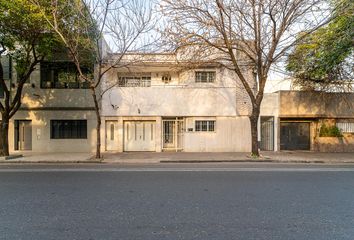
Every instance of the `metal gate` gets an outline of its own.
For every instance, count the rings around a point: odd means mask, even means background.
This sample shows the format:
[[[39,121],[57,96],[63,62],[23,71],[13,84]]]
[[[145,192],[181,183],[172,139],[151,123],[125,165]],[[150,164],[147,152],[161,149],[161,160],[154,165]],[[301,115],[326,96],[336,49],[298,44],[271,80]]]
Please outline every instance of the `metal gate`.
[[[268,151],[274,151],[274,117],[261,117],[261,141],[260,146],[261,150]]]
[[[162,120],[163,124],[163,149],[166,150],[170,150],[179,151],[183,150],[183,140],[184,124],[184,120],[180,118],[177,118],[173,120],[172,119],[168,119]]]
[[[281,122],[280,125],[280,130],[281,134],[280,139],[280,150],[310,150],[310,122]]]

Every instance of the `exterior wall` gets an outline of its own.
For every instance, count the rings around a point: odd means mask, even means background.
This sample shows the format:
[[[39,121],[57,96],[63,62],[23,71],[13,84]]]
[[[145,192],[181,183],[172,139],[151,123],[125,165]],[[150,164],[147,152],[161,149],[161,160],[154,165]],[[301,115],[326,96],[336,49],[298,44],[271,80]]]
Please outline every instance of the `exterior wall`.
[[[279,108],[279,93],[266,93],[264,96],[261,106],[260,116],[273,116],[274,118],[274,151],[278,151],[280,148],[280,129]],[[259,142],[261,138],[260,124],[259,126],[258,136]]]
[[[312,147],[314,151],[325,152],[354,152],[354,133],[343,133],[343,137],[321,137],[319,134],[322,124],[324,124],[328,126],[335,126],[337,120],[332,118],[327,118],[323,119],[319,119],[315,124],[314,131],[315,136],[312,143]],[[353,120],[351,121],[354,121],[354,117],[353,115]]]
[[[311,117],[334,118],[354,118],[354,93],[320,93],[316,92],[296,91],[279,91],[280,97],[280,115],[283,117]]]
[[[186,117],[184,120],[185,126],[185,130],[183,133],[183,151],[188,152],[246,152],[250,151],[250,145],[251,141],[249,121],[247,117]],[[162,117],[148,117],[132,116],[126,117],[105,117],[103,123],[102,131],[104,134],[107,130],[105,126],[106,121],[117,121],[118,125],[117,134],[116,149],[114,152],[124,152],[124,121],[156,121],[156,126],[155,130],[156,134],[155,140],[156,152],[161,152],[163,149],[162,133],[163,135],[162,122]],[[216,120],[215,131],[213,132],[196,132],[194,129],[194,124],[195,120]],[[189,128],[193,128],[193,132],[185,131]],[[106,151],[105,147],[102,151]]]
[[[185,132],[184,151],[189,152],[249,152],[251,149],[251,141],[250,126],[248,117],[216,117],[216,132]],[[198,120],[201,118],[187,118],[187,125],[188,121],[193,123],[195,119]],[[188,128],[188,124],[186,127]]]
[[[169,70],[165,68],[148,68],[149,72],[154,71],[159,71],[151,73],[151,87],[113,87],[104,94],[102,102],[102,116],[134,116],[139,114],[142,116],[235,116],[239,114],[236,105],[237,85],[228,77],[224,71],[216,70],[216,83],[194,83],[194,71],[187,71],[179,73],[175,72],[171,73],[172,79],[170,84],[163,84],[161,80],[162,73]],[[117,79],[117,72],[112,71],[105,79],[105,82],[111,82]],[[103,89],[108,88],[107,84]]]
[[[32,120],[32,152],[91,152],[95,150],[96,138],[96,118],[93,110],[94,104],[89,89],[42,89],[40,82],[40,65],[38,65],[35,71],[31,74],[30,81],[24,85],[22,97],[22,104],[20,109],[10,121],[9,130],[9,149],[12,153],[14,150],[15,135],[14,126],[15,120]],[[87,139],[50,139],[50,120],[87,120]],[[13,68],[12,75],[12,80],[8,82],[9,85],[16,83],[16,73]]]
[[[23,91],[22,104],[21,108],[27,109],[54,108],[84,108],[93,108],[94,106],[92,98],[89,89],[42,89],[40,86],[40,66],[37,66],[36,70],[32,74],[30,79],[30,83],[25,83]]]
[[[354,152],[354,136],[352,135],[346,135],[342,137],[317,137],[314,143],[314,149],[315,151],[324,152]]]
[[[14,151],[14,143],[15,139],[14,132],[14,124],[15,120],[31,120],[32,128],[32,151],[35,152],[91,152],[95,151],[96,128],[95,130],[96,120],[95,115],[93,111],[18,111],[10,121],[9,130],[9,147],[10,151]],[[66,120],[87,120],[87,139],[50,139],[50,120],[61,120]]]

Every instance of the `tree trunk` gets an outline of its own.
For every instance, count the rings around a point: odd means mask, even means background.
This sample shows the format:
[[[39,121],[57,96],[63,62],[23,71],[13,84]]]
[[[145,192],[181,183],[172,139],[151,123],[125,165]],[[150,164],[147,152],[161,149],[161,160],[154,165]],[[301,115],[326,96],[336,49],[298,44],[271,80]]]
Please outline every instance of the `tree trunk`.
[[[91,88],[92,92],[92,96],[94,101],[95,107],[96,118],[97,122],[96,127],[96,135],[97,133],[96,140],[96,159],[100,159],[101,157],[101,119],[99,106],[96,94],[95,88]]]
[[[9,149],[8,140],[9,122],[9,118],[5,116],[6,117],[2,116],[1,125],[1,138],[2,144],[1,155],[4,156],[9,156]]]
[[[253,157],[258,157],[260,156],[259,152],[258,137],[258,126],[259,110],[254,108],[252,115],[249,117],[251,129],[251,136],[252,146],[251,153]]]

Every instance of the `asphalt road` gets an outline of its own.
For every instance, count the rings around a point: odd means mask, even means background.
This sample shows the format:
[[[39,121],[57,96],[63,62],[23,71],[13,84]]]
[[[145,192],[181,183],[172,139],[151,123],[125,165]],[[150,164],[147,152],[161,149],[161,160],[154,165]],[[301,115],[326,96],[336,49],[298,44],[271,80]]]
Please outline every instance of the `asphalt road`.
[[[71,240],[75,239],[96,240],[113,239],[117,240],[132,239],[198,239],[202,240],[241,239],[317,239],[321,240],[354,239],[354,166],[314,165],[253,165],[241,164],[167,165],[144,166],[100,165],[17,165],[0,165],[0,238],[9,240],[26,239],[36,240],[59,239]]]

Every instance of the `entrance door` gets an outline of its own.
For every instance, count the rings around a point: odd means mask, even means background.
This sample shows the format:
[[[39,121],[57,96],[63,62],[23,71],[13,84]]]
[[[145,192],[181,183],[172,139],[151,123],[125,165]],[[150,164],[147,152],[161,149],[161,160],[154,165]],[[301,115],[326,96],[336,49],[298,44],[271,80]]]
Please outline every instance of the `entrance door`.
[[[155,140],[155,129],[156,121],[125,121],[124,124],[124,151],[156,151]]]
[[[31,120],[15,120],[15,150],[32,150],[32,129]]]
[[[261,150],[268,151],[273,151],[274,149],[274,117],[261,117],[261,142],[260,146]]]
[[[106,150],[109,151],[113,151],[118,150],[118,121],[106,121]]]
[[[281,122],[280,127],[281,136],[280,137],[280,149],[283,150],[310,150],[310,123],[308,122]]]
[[[184,123],[183,119],[176,119],[174,120],[163,120],[163,148],[166,150],[174,150],[178,151],[179,150],[183,150],[183,135]]]

